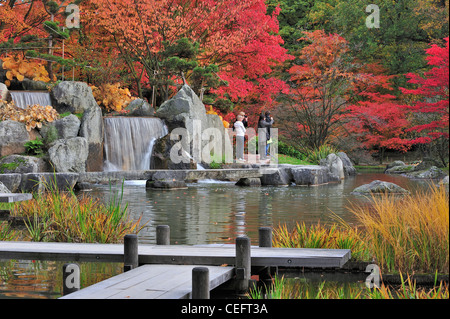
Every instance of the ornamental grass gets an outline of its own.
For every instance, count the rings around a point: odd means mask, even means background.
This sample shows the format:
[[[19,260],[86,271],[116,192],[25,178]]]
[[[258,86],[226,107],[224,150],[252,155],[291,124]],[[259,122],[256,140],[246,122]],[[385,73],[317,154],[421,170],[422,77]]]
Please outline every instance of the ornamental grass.
[[[128,204],[122,205],[122,195],[112,196],[109,204],[105,205],[98,200],[86,195],[76,196],[73,191],[62,191],[50,183],[46,187],[46,191],[34,195],[32,200],[15,204],[12,210],[12,215],[23,217],[28,231],[28,236],[31,241],[62,242],[105,243],[117,243],[122,242],[125,235],[137,233],[145,226],[140,226],[142,216],[137,220],[130,219],[128,213]]]
[[[428,191],[423,190],[410,195],[400,197],[387,194],[372,196],[372,207],[352,207],[351,211],[355,214],[364,229],[364,236],[366,245],[373,255],[381,269],[386,272],[421,273],[449,273],[449,205],[448,194],[444,187],[439,187],[432,185]]]

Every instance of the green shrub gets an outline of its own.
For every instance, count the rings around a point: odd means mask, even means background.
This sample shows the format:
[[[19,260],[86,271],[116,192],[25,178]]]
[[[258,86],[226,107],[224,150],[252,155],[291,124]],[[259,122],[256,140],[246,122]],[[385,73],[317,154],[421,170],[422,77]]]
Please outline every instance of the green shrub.
[[[338,151],[337,149],[332,146],[325,144],[318,148],[309,152],[307,155],[307,160],[312,163],[316,164],[320,164],[320,160],[325,158],[329,155],[333,153],[337,153]]]

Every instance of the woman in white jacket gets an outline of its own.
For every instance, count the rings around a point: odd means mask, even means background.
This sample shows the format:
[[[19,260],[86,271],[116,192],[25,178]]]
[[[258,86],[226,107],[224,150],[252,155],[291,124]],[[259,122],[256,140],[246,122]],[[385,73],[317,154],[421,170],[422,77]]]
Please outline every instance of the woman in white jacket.
[[[237,121],[234,124],[234,126],[236,134],[236,157],[238,161],[245,161],[244,156],[244,145],[245,139],[246,129],[242,121],[245,117],[239,114],[237,117]]]

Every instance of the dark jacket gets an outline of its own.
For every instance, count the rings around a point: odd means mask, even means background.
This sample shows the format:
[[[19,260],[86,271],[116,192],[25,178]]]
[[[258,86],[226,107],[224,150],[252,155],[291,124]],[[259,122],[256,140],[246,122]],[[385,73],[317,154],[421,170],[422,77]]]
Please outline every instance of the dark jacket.
[[[258,128],[262,128],[266,129],[266,140],[269,140],[271,136],[271,134],[270,130],[273,124],[274,124],[274,120],[268,117],[267,117],[263,119],[261,119],[258,123]]]

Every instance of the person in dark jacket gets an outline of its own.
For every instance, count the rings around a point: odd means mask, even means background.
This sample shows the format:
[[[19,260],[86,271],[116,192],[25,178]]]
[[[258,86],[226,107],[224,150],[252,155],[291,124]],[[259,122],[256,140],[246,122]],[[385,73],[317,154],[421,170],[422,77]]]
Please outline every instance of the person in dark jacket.
[[[266,158],[268,154],[268,150],[270,146],[269,142],[271,137],[270,130],[274,122],[273,118],[270,116],[270,112],[266,111],[265,114],[261,114],[258,123],[258,129],[259,150],[263,151],[259,151],[260,159],[266,159]],[[262,130],[262,135],[260,131],[260,130]]]

